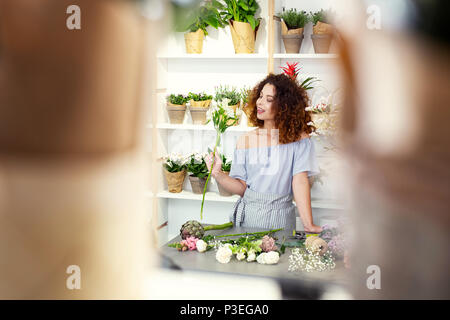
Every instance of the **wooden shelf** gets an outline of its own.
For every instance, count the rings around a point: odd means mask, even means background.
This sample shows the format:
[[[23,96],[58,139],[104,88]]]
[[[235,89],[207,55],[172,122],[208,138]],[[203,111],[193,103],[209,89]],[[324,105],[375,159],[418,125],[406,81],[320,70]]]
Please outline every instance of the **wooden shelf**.
[[[338,54],[329,53],[331,54],[297,54],[277,53],[279,54],[274,54],[274,58],[277,59],[335,59],[340,58]]]
[[[202,200],[203,194],[195,194],[192,192],[184,190],[180,193],[172,193],[166,190],[158,193],[157,196],[159,198],[177,199],[188,200]],[[239,195],[235,195],[228,197],[221,196],[219,193],[213,192],[207,192],[205,196],[205,201],[228,202],[233,203],[239,199]]]
[[[185,200],[202,200],[202,194],[195,194],[192,192],[184,190],[180,193],[172,193],[166,190],[158,193],[157,196],[159,198],[176,199]],[[344,206],[335,200],[329,199],[314,199],[314,197],[311,201],[311,205],[313,208],[332,209],[337,209],[341,210],[344,209]],[[219,193],[213,192],[207,192],[205,196],[205,201],[227,202],[232,203],[236,202],[239,198],[239,196],[235,195],[228,197],[221,196]]]
[[[221,55],[213,54],[191,54],[183,53],[185,54],[169,55],[165,55],[163,54],[158,56],[158,59],[267,59],[269,55],[265,54],[261,54],[257,53],[251,54],[225,54]]]
[[[174,130],[202,130],[213,131],[215,130],[213,126],[209,124],[207,125],[185,124],[158,123],[156,127],[159,129]],[[248,127],[234,126],[229,128],[226,131],[245,132],[251,131],[257,128],[253,127]],[[152,124],[148,124],[146,128],[152,128]]]

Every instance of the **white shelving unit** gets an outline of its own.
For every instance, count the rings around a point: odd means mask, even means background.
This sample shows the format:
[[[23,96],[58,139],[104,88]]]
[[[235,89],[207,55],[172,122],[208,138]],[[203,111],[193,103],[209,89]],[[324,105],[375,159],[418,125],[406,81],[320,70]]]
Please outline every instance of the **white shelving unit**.
[[[206,151],[207,147],[213,145],[215,138],[215,132],[212,125],[193,125],[188,110],[183,124],[173,124],[169,123],[165,107],[165,96],[170,93],[205,92],[213,94],[215,86],[224,84],[239,87],[252,87],[266,76],[268,71],[280,73],[280,67],[287,61],[299,61],[302,66],[301,76],[317,76],[324,87],[336,87],[335,68],[338,57],[337,53],[315,54],[306,36],[303,41],[301,54],[285,54],[281,39],[279,22],[273,21],[273,34],[269,29],[269,18],[281,11],[283,6],[300,8],[307,11],[328,8],[330,1],[318,1],[311,5],[309,1],[288,1],[260,0],[262,22],[257,35],[255,54],[234,54],[229,29],[212,30],[204,43],[203,54],[185,54],[183,34],[171,35],[165,49],[157,55],[158,74],[157,89],[155,93],[156,109],[155,116],[147,126],[147,130],[153,134],[154,151],[156,160],[171,152],[187,153],[193,150]],[[167,186],[162,168],[162,160],[156,163],[154,175],[150,178],[158,183],[145,196],[152,200],[157,211],[158,225],[165,226],[160,229],[160,245],[177,234],[181,224],[190,219],[200,220],[199,214],[202,195],[193,194],[187,177],[184,183],[182,193],[171,193],[167,191]],[[204,217],[203,223],[222,223],[227,221],[233,204],[240,198],[236,195],[227,198],[219,195],[216,183],[212,178],[205,198]],[[336,187],[323,187],[319,186],[312,190],[312,204],[314,216],[324,215],[329,217],[330,212],[345,209],[337,200]],[[228,129],[222,140],[222,150],[228,158],[232,156],[238,136],[256,128],[240,125]],[[318,152],[319,159],[328,159],[326,155]]]

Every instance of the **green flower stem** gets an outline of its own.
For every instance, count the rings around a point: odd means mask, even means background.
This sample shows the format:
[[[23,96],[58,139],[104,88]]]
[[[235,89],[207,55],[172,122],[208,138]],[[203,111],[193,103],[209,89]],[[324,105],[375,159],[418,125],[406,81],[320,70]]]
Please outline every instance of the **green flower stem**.
[[[218,225],[212,225],[204,226],[204,230],[206,231],[211,230],[220,230],[233,227],[233,222],[229,222],[224,224]]]
[[[265,235],[279,231],[283,230],[283,228],[278,228],[280,229],[271,229],[273,230],[259,232],[247,233],[234,234],[224,235],[215,236],[215,238],[230,237],[238,236],[255,235]]]
[[[214,166],[215,160],[215,154],[217,146],[220,140],[220,132],[218,131],[216,131],[216,141],[215,146],[213,152],[213,159],[209,173],[205,185],[203,193],[201,208],[200,219],[201,221],[203,217],[203,209],[205,197],[207,186],[211,176],[212,170]]]

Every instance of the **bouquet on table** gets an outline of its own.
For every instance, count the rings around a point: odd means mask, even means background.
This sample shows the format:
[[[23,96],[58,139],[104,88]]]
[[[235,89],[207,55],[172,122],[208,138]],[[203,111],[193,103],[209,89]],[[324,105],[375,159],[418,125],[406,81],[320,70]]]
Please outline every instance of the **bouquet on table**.
[[[233,226],[232,222],[227,223],[220,225],[213,225],[203,226],[198,221],[192,220],[185,223],[180,229],[181,241],[176,243],[169,244],[169,246],[177,249],[180,251],[191,251],[196,250],[199,252],[204,252],[213,249],[217,250],[215,256],[217,261],[221,263],[229,263],[233,256],[239,261],[244,261],[251,262],[256,261],[261,264],[276,264],[283,250],[279,250],[275,243],[276,239],[272,237],[272,234],[283,229],[276,229],[265,231],[250,233],[246,233],[222,235],[215,236],[211,235],[204,235],[207,230],[216,230],[228,228]]]

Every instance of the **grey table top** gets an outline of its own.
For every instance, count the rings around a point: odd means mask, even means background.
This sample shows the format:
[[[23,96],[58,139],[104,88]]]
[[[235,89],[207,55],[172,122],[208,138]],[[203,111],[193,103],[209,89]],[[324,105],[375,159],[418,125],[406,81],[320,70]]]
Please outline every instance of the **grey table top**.
[[[282,254],[278,263],[274,265],[264,265],[254,262],[238,261],[234,256],[228,264],[219,263],[215,258],[216,250],[212,249],[201,254],[197,250],[181,252],[174,248],[168,247],[167,244],[181,241],[181,237],[177,236],[162,247],[160,250],[162,254],[170,259],[183,270],[196,271],[207,271],[250,276],[257,276],[281,279],[312,280],[324,282],[329,282],[337,284],[346,284],[345,277],[345,269],[342,261],[336,261],[336,268],[330,271],[316,272],[288,272],[289,260],[289,256],[291,253],[291,248],[286,248],[285,254]],[[235,227],[230,229],[222,230],[207,231],[207,234],[219,235],[249,232],[265,231],[265,230]],[[280,231],[274,234],[280,241],[284,235],[287,238],[292,235],[284,231]]]

